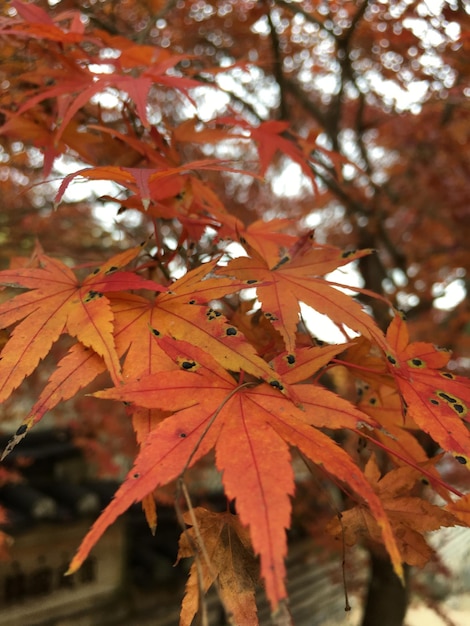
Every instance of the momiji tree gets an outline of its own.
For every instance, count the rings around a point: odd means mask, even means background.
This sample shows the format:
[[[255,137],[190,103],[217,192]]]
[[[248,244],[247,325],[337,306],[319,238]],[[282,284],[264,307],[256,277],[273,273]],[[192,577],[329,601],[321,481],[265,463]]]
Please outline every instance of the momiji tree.
[[[468,272],[470,127],[468,104],[468,12],[461,2],[425,3],[283,1],[169,2],[142,0],[89,2],[64,0],[54,3],[11,0],[0,17],[2,184],[2,254],[0,324],[4,330],[0,367],[0,402],[12,402],[51,351],[57,365],[4,452],[5,457],[40,419],[62,402],[93,391],[95,408],[105,398],[125,405],[138,448],[133,467],[78,549],[69,569],[75,572],[107,527],[132,504],[140,500],[152,531],[157,525],[158,488],[177,480],[175,502],[182,525],[180,557],[194,556],[180,623],[189,625],[199,607],[199,595],[216,582],[230,623],[255,624],[256,557],[276,623],[289,623],[285,581],[286,531],[298,506],[293,458],[303,459],[312,473],[343,493],[341,525],[333,508],[321,529],[349,545],[361,541],[386,568],[387,561],[404,584],[404,564],[422,566],[433,555],[424,536],[443,525],[469,524],[467,498],[438,473],[444,453],[454,456],[456,468],[470,462],[468,358],[470,314],[465,295]],[[202,458],[219,470],[231,512],[219,513],[191,505],[187,476]],[[383,611],[379,623],[401,624],[404,608]],[[312,310],[329,318],[335,339],[324,335]],[[452,304],[438,307],[440,295],[457,293]],[[373,598],[365,616],[374,624]]]

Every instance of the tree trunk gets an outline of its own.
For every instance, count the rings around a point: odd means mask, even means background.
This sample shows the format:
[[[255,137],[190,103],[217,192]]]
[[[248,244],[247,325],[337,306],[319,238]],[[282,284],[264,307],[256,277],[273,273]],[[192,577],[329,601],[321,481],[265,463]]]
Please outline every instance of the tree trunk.
[[[395,573],[390,560],[387,554],[376,554],[372,551],[370,552],[371,568],[369,586],[363,614],[362,626],[402,626],[404,621],[408,603],[408,567],[404,564],[405,580],[404,586]]]

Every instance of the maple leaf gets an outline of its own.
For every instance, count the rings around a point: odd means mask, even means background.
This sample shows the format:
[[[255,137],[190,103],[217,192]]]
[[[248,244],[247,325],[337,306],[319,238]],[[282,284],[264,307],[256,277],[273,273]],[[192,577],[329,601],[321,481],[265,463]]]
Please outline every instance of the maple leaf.
[[[167,335],[184,340],[190,337],[193,344],[206,351],[225,368],[237,372],[242,370],[258,378],[262,378],[272,382],[276,380],[276,374],[268,364],[260,357],[238,329],[230,323],[218,309],[207,305],[207,303],[247,286],[245,282],[209,275],[214,272],[216,260],[202,265],[189,272],[173,283],[167,292],[159,294],[152,305],[155,315],[152,319],[151,331],[154,336]],[[140,358],[138,352],[134,362]],[[147,331],[147,341],[151,340]]]
[[[292,247],[298,239],[296,236],[281,232],[290,227],[295,227],[295,221],[288,219],[273,219],[268,222],[264,220],[257,220],[246,226],[238,219],[228,214],[224,219],[223,225],[219,231],[219,238],[229,238],[238,242],[249,250],[253,250],[263,258],[269,266],[273,266],[278,263],[280,250],[286,251]]]
[[[261,174],[264,175],[271,164],[276,154],[285,155],[300,166],[304,174],[309,178],[316,190],[316,182],[313,170],[309,165],[308,159],[302,149],[302,144],[290,128],[290,123],[282,120],[270,120],[261,122],[258,126],[254,126],[242,118],[228,117],[219,117],[202,129],[197,129],[194,121],[190,120],[185,123],[182,128],[178,128],[177,139],[199,143],[209,143],[222,142],[238,138],[246,141],[249,137],[255,144],[258,152]]]
[[[267,286],[254,284],[265,315],[282,335],[288,352],[295,351],[295,338],[300,312],[299,302],[309,305],[317,311],[326,315],[340,327],[346,326],[372,339],[385,350],[389,346],[372,318],[365,313],[357,302],[334,287],[337,285],[321,276],[366,255],[370,254],[370,250],[344,252],[332,246],[310,247],[306,250],[303,245],[299,250],[294,249],[294,254],[285,254],[274,267],[270,267],[261,255],[251,250],[251,257],[240,257],[229,262],[226,268],[222,268],[217,272],[221,275],[230,275],[240,279],[261,281]],[[300,238],[299,243],[305,243]]]
[[[161,372],[132,381],[114,389],[98,392],[97,397],[133,402],[141,406],[177,412],[162,422],[150,433],[135,462],[134,467],[105,510],[85,538],[70,566],[70,573],[77,569],[106,528],[133,503],[142,499],[155,488],[176,478],[215,446],[216,466],[222,472],[225,491],[229,499],[235,499],[241,523],[249,527],[254,552],[261,555],[261,571],[272,606],[276,607],[286,597],[284,558],[287,550],[285,530],[289,525],[291,507],[290,498],[294,492],[294,480],[288,444],[298,447],[308,458],[347,485],[367,501],[383,532],[384,539],[397,572],[401,574],[400,559],[389,524],[378,499],[367,481],[348,455],[323,433],[306,423],[304,413],[276,389],[266,383],[241,385],[207,353],[182,341],[174,343],[165,337],[158,340],[180,365],[181,371]]]
[[[209,170],[228,171],[240,173],[240,171],[223,164],[220,159],[203,159],[172,167],[167,165],[156,168],[132,168],[116,166],[101,166],[81,169],[64,177],[60,185],[55,198],[55,205],[60,204],[64,193],[72,180],[79,176],[92,180],[110,180],[131,190],[141,201],[144,209],[148,209],[152,200],[151,185],[166,179],[176,178],[192,170]]]
[[[217,582],[220,596],[231,623],[238,624],[257,624],[257,611],[254,592],[257,581],[257,566],[252,551],[248,532],[240,523],[238,517],[229,512],[215,513],[199,507],[184,514],[184,520],[191,528],[182,533],[179,544],[178,559],[194,556],[198,559],[202,570],[202,580],[199,580],[199,569],[196,562],[192,564],[181,609],[180,626],[190,626],[199,606],[199,591],[201,587],[205,594],[214,582]]]
[[[421,477],[419,471],[407,466],[392,470],[382,477],[373,454],[366,465],[365,474],[376,490],[391,522],[403,561],[409,564],[421,567],[425,565],[433,555],[433,551],[424,539],[424,534],[444,526],[454,526],[457,520],[450,512],[419,497],[410,494],[415,484]],[[367,541],[381,543],[381,535],[377,522],[368,510],[360,505],[342,513],[341,525],[337,518],[329,524],[327,529],[339,539],[343,537],[347,545],[354,545],[360,536]]]
[[[399,390],[406,404],[407,415],[425,432],[429,434],[444,450],[452,452],[459,462],[466,465],[470,460],[470,433],[461,418],[467,419],[470,400],[470,387],[467,379],[455,375],[450,372],[440,370],[448,363],[450,356],[449,352],[441,350],[429,343],[419,342],[410,343],[408,329],[401,315],[397,313],[389,326],[386,336],[391,349],[387,356],[390,370],[394,376]]]
[[[53,259],[40,252],[37,256],[39,267],[5,270],[0,272],[0,284],[29,289],[29,291],[16,296],[0,305],[0,326],[4,328],[18,322],[2,352],[0,364],[0,401],[5,400],[11,393],[48,353],[53,343],[65,332],[74,337],[84,346],[91,348],[103,358],[114,382],[121,380],[121,369],[115,347],[113,333],[113,315],[108,298],[103,293],[128,289],[143,289],[164,290],[164,288],[131,272],[119,270],[139,254],[144,244],[114,256],[80,283],[72,270],[59,260]]]
[[[43,39],[58,42],[66,42],[77,43],[83,41],[85,28],[78,11],[72,11],[57,15],[57,21],[61,20],[65,16],[71,16],[71,25],[68,31],[56,25],[54,21],[42,8],[17,0],[11,0],[12,6],[26,23],[24,24],[13,23],[12,26],[2,30],[4,34],[14,34],[31,38]]]

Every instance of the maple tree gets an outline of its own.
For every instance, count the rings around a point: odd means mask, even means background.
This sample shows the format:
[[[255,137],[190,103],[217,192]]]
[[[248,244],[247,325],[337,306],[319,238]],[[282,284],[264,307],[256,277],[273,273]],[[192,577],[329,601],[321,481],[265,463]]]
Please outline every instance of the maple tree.
[[[456,466],[470,463],[468,356],[469,309],[466,300],[445,310],[435,303],[451,287],[462,289],[468,270],[468,90],[461,56],[468,47],[468,13],[460,3],[445,2],[433,13],[425,3],[342,2],[164,2],[149,0],[92,3],[63,0],[50,9],[46,2],[11,1],[0,17],[3,93],[0,101],[3,180],[7,202],[3,227],[1,327],[5,329],[0,365],[0,402],[10,402],[51,352],[57,364],[3,454],[9,453],[50,410],[91,390],[96,407],[104,398],[124,405],[138,445],[132,469],[77,551],[69,570],[77,569],[108,526],[134,502],[141,502],[150,527],[157,532],[159,488],[177,480],[175,503],[183,526],[179,558],[194,557],[180,621],[189,625],[200,605],[200,592],[216,584],[229,619],[236,624],[255,623],[256,556],[260,556],[260,576],[277,623],[289,623],[284,563],[298,479],[291,465],[295,456],[342,493],[343,513],[332,511],[322,528],[348,545],[361,541],[376,555],[386,551],[398,579],[404,580],[403,564],[423,566],[432,556],[425,534],[444,525],[468,524],[467,497],[438,473],[442,454],[452,454]],[[204,459],[218,470],[232,511],[222,513],[192,506],[186,482]],[[326,316],[340,339],[324,346],[304,306]],[[418,485],[423,478],[446,504],[438,507]],[[354,267],[362,286],[352,286],[343,270]],[[404,107],[413,80],[422,92]],[[87,190],[81,200],[73,197],[83,184]]]

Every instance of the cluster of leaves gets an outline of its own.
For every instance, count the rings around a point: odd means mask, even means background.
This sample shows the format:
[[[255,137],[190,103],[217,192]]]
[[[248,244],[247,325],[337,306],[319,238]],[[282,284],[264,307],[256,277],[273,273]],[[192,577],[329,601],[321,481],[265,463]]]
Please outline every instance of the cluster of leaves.
[[[0,21],[0,36],[11,59],[8,70],[16,75],[2,101],[2,138],[28,143],[43,153],[45,176],[49,176],[58,157],[72,155],[83,164],[64,177],[53,198],[58,212],[74,180],[107,181],[116,192],[103,200],[125,215],[133,215],[146,235],[141,244],[127,247],[92,269],[83,261],[76,267],[46,254],[38,244],[30,258],[16,258],[0,274],[0,283],[10,289],[0,308],[0,326],[11,330],[0,359],[0,402],[4,402],[41,363],[62,334],[74,339],[4,453],[8,454],[41,418],[59,403],[74,397],[106,371],[113,387],[95,392],[95,397],[125,403],[140,448],[130,473],[83,541],[69,569],[75,572],[108,526],[133,503],[141,501],[150,526],[155,531],[157,516],[154,490],[179,479],[186,494],[183,478],[193,465],[213,452],[228,500],[235,502],[236,515],[188,507],[179,556],[195,556],[201,566],[192,568],[180,623],[189,625],[198,607],[199,593],[218,581],[225,607],[235,623],[255,623],[255,565],[249,554],[259,555],[261,575],[273,611],[279,611],[286,598],[284,562],[296,479],[291,463],[294,449],[347,494],[341,528],[333,521],[328,528],[351,544],[359,539],[384,544],[400,577],[403,563],[422,565],[431,554],[422,535],[445,524],[468,523],[467,497],[443,509],[423,499],[418,486],[422,477],[450,503],[435,463],[415,434],[421,431],[464,466],[470,461],[470,438],[467,425],[470,390],[467,380],[445,369],[451,354],[425,342],[411,342],[405,319],[380,296],[360,287],[347,292],[329,276],[333,271],[371,257],[372,249],[351,250],[321,243],[312,232],[301,232],[297,218],[244,221],[226,198],[247,176],[261,186],[281,157],[297,165],[313,190],[340,180],[347,159],[335,142],[327,150],[314,131],[302,135],[285,120],[251,121],[232,108],[204,122],[200,101],[225,95],[217,83],[223,73],[255,71],[246,58],[224,66],[212,59],[133,40],[94,25],[86,14],[70,10],[51,16],[35,4],[12,0],[13,13]],[[301,316],[301,304],[327,316],[345,338],[342,344],[321,345],[308,330]],[[334,440],[338,435],[369,441],[369,447],[389,459],[380,470],[374,457],[354,456]],[[384,305],[391,320],[385,334],[355,296]],[[234,3],[253,25],[261,14],[247,2]],[[360,399],[348,395],[351,385],[365,391]],[[331,29],[319,13],[307,15]],[[113,109],[104,108],[105,96],[114,100]],[[231,259],[234,242],[241,254]],[[237,151],[249,155],[240,164]]]

